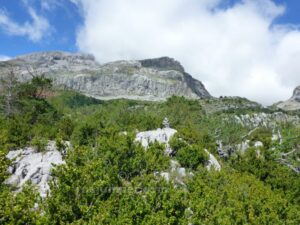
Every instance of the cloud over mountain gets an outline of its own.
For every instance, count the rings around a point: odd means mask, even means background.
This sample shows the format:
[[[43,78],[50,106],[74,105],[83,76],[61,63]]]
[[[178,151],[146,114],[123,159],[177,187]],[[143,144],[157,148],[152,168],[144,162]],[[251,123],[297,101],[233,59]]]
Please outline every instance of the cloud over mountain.
[[[143,0],[112,0],[108,1],[88,0],[72,0],[82,11],[84,22],[78,31],[77,44],[80,50],[94,54],[100,62],[104,62],[121,59],[137,59],[162,56],[166,55],[177,59],[197,78],[205,83],[209,91],[214,95],[240,95],[267,104],[283,99],[288,98],[293,88],[299,84],[300,58],[300,33],[297,27],[289,25],[276,25],[275,20],[285,12],[285,8],[269,0],[244,0],[231,5],[226,5],[224,1],[216,0],[212,1],[204,0],[155,0],[151,1]]]

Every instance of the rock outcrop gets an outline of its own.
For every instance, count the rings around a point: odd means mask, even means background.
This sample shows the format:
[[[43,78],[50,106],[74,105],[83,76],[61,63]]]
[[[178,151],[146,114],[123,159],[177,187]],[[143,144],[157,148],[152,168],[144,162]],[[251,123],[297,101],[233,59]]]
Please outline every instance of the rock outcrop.
[[[6,76],[8,69],[13,69],[19,76],[20,81],[32,78],[27,70],[36,70],[36,74],[44,74],[48,77],[53,79],[55,86],[62,88],[78,91],[86,95],[99,99],[113,99],[122,98],[148,100],[164,100],[173,95],[182,96],[193,99],[204,98],[210,97],[210,95],[201,82],[195,79],[184,70],[180,63],[171,58],[165,57],[155,59],[123,61],[119,61],[103,64],[98,63],[92,55],[79,54],[74,54],[62,52],[47,52],[43,53],[36,53],[19,57],[5,62],[0,62],[0,76]]]
[[[221,166],[218,161],[214,156],[215,155],[213,155],[205,149],[205,151],[209,156],[209,158],[207,166],[206,166],[209,171],[213,168],[217,171],[220,171],[221,170]]]
[[[55,142],[50,141],[45,152],[37,152],[34,148],[30,147],[14,151],[10,151],[6,157],[14,162],[9,168],[9,172],[11,175],[6,181],[6,183],[15,187],[17,191],[21,189],[24,184],[29,181],[34,185],[36,185],[41,196],[42,197],[46,197],[49,190],[48,182],[51,178],[51,169],[56,165],[65,164],[61,152],[56,149]]]
[[[177,130],[168,127],[164,127],[166,128],[160,129],[160,128],[156,130],[141,132],[137,133],[136,136],[135,141],[140,142],[142,146],[146,149],[147,149],[150,144],[156,142],[160,143],[165,145],[165,154],[170,155],[172,155],[173,151],[170,146],[169,142],[173,136],[177,133]],[[210,169],[213,168],[218,171],[222,170],[221,169],[221,166],[215,157],[209,152],[205,149],[205,152],[208,154],[209,158],[206,166],[208,170],[212,170]],[[177,163],[179,162],[172,160],[171,159],[171,164],[172,172],[177,172],[184,174],[185,168],[182,168],[178,166],[173,166]],[[164,172],[166,173],[162,173],[162,176],[166,178],[168,181],[169,172]],[[166,117],[163,123],[166,124]]]
[[[160,129],[150,131],[140,132],[136,135],[136,139],[135,140],[141,143],[144,148],[147,149],[150,143],[153,143],[157,141],[158,143],[166,145],[165,146],[165,153],[169,155],[172,153],[172,149],[170,148],[169,143],[170,139],[178,132],[174,129],[170,128],[164,128],[162,129],[158,128]]]
[[[293,93],[292,99],[300,103],[300,86],[296,87]]]
[[[297,116],[289,115],[282,112],[277,112],[273,113],[254,113],[250,114],[238,115],[233,116],[233,118],[234,122],[238,123],[245,127],[251,128],[262,127],[275,129],[281,124],[285,124],[289,123],[294,124],[299,124],[300,122],[300,118]]]
[[[277,103],[276,105],[277,107],[286,111],[296,111],[300,110],[300,86],[296,87],[293,93],[293,95],[289,100]]]

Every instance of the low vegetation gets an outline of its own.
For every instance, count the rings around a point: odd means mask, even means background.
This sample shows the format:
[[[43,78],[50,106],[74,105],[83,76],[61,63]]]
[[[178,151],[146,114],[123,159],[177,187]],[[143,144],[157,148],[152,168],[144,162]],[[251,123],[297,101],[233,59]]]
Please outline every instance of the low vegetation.
[[[242,110],[230,107],[222,110],[212,110],[210,103],[176,97],[169,98],[166,102],[148,102],[129,100],[100,101],[69,91],[51,91],[51,82],[42,77],[23,84],[13,81],[13,86],[3,89],[1,102],[3,106],[0,121],[0,224],[196,224],[300,224],[300,176],[287,166],[287,162],[296,166],[299,155],[300,128],[292,124],[278,124],[283,139],[282,144],[272,141],[272,129],[264,127],[258,129],[248,137],[251,142],[260,141],[264,144],[259,149],[251,147],[243,154],[236,152],[229,158],[225,159],[218,157],[216,141],[222,140],[225,145],[235,146],[242,142],[251,129],[226,119],[230,115],[243,113],[266,112],[261,106],[252,104]],[[15,194],[12,188],[3,182],[8,177],[7,170],[10,163],[5,156],[10,150],[33,145],[40,151],[44,151],[47,140],[55,140],[60,149],[64,148],[64,141],[70,141],[73,148],[68,151],[65,159],[67,164],[56,167],[53,172],[54,179],[50,183],[51,195],[41,200],[32,184],[27,184],[20,193]],[[160,128],[165,117],[169,119],[172,128],[179,131],[170,143],[174,151],[171,157],[164,155],[164,146],[154,142],[146,151],[142,146],[134,141],[136,132]],[[176,160],[193,175],[186,178],[183,186],[175,185],[154,173],[169,170],[170,160]],[[216,156],[222,165],[222,171],[207,171],[206,164],[208,157],[205,148]],[[243,99],[213,99],[213,104],[235,103],[240,105],[247,101]],[[296,154],[286,156],[284,164],[278,159],[293,149]],[[14,94],[12,99],[7,99],[7,90]]]

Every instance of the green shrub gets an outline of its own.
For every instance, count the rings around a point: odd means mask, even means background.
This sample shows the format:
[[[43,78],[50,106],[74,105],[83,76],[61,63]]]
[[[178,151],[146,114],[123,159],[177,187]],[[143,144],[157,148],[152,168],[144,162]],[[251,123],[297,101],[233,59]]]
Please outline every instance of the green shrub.
[[[187,167],[192,169],[196,169],[199,165],[203,165],[207,162],[208,158],[208,155],[200,146],[196,145],[192,145],[190,146],[186,146],[182,148],[180,148],[176,154],[176,158],[183,167]]]
[[[48,140],[46,139],[41,137],[35,136],[31,141],[32,146],[35,147],[35,148],[37,152],[42,152],[46,151],[47,143],[48,145]]]
[[[57,150],[62,152],[63,151],[68,147],[66,143],[64,142],[62,138],[57,138],[56,141],[56,146]]]

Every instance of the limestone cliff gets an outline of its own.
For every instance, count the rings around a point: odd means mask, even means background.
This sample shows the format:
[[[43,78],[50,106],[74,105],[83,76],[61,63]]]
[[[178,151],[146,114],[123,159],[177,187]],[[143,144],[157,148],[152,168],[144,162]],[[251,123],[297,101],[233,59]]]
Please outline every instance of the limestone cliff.
[[[13,68],[21,80],[31,79],[28,70],[35,70],[39,74],[44,74],[48,77],[53,79],[56,87],[64,88],[78,91],[86,95],[94,97],[98,99],[111,99],[122,98],[148,100],[163,100],[173,95],[182,96],[193,99],[204,98],[210,97],[210,95],[201,82],[195,79],[184,70],[180,63],[171,58],[165,57],[154,59],[123,61],[119,61],[103,64],[98,63],[92,55],[75,53],[55,52],[46,52],[42,53],[35,53],[18,57],[9,61],[4,62],[0,62],[0,75],[4,76],[9,69]]]

